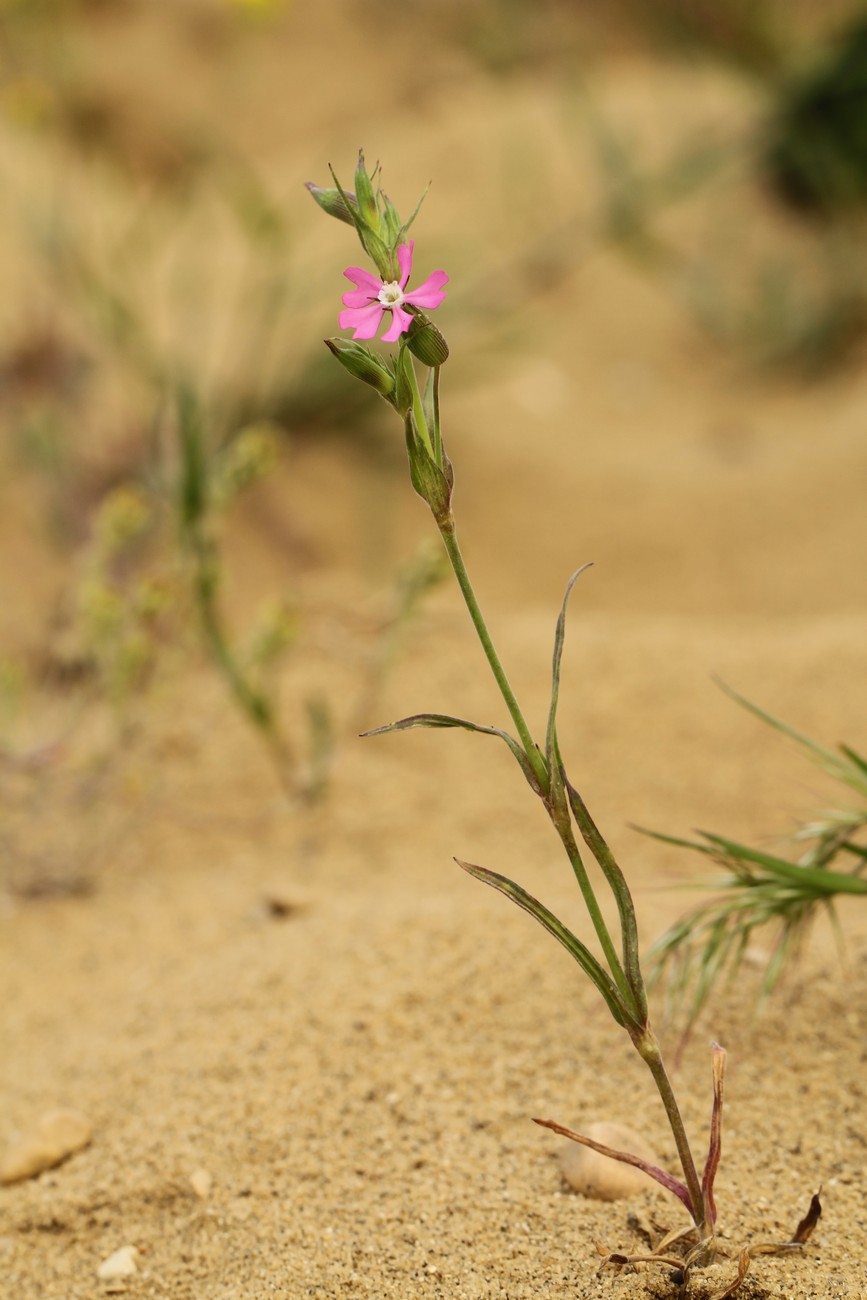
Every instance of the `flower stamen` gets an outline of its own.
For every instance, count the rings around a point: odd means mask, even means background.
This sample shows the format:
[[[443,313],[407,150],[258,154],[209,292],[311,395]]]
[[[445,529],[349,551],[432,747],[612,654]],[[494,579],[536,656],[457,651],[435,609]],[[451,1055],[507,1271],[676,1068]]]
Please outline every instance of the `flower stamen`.
[[[384,283],[377,296],[378,301],[386,308],[392,308],[396,306],[400,306],[404,300],[404,296],[399,282],[393,280],[392,282]]]

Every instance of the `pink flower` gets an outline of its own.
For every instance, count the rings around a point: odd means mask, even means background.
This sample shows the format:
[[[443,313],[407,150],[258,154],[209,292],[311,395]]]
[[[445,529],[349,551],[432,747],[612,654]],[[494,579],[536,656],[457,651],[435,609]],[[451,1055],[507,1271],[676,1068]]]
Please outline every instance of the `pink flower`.
[[[417,288],[406,294],[405,290],[411,271],[414,241],[398,247],[397,256],[400,273],[400,281],[384,282],[368,271],[358,267],[348,267],[343,274],[357,287],[345,293],[342,299],[345,309],[340,313],[339,324],[341,328],[353,329],[353,339],[370,339],[376,337],[384,312],[390,311],[392,319],[389,328],[382,336],[382,342],[396,342],[400,335],[409,329],[414,317],[402,307],[406,303],[428,310],[438,308],[447,293],[442,287],[449,279],[443,270],[435,271]]]

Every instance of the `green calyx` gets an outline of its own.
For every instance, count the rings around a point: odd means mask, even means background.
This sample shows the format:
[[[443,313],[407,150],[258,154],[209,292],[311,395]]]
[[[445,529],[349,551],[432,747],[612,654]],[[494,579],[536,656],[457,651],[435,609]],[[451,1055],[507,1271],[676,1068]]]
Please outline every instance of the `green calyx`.
[[[352,375],[372,387],[394,406],[395,403],[395,377],[388,365],[379,357],[369,349],[354,341],[338,337],[324,340],[326,345],[343,367]]]
[[[421,362],[431,368],[438,368],[448,359],[449,349],[444,337],[438,328],[425,313],[410,303],[404,308],[413,315],[414,319],[406,335],[407,347]]]
[[[306,182],[305,186],[319,207],[329,215],[347,224],[355,225],[358,206],[356,195],[349,191],[343,191],[332,187],[326,188],[318,186],[311,182]]]

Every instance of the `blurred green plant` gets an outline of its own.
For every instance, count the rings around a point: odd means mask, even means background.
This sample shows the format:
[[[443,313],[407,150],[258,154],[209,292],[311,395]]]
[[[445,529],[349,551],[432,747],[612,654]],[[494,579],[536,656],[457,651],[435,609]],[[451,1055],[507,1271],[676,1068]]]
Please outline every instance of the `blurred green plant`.
[[[245,488],[272,470],[277,460],[273,433],[261,427],[244,431],[216,458],[209,457],[201,409],[191,392],[182,390],[178,396],[178,436],[180,463],[177,491],[177,513],[181,545],[190,565],[192,594],[203,642],[213,663],[219,669],[235,702],[267,744],[284,785],[291,791],[297,783],[297,765],[279,722],[274,694],[261,675],[291,646],[296,634],[296,616],[286,605],[271,608],[267,623],[258,628],[251,647],[256,650],[243,661],[233,646],[220,610],[219,593],[222,577],[221,555],[215,539],[215,517]]]
[[[626,7],[655,38],[679,49],[702,52],[714,58],[725,60],[754,73],[767,74],[778,67],[791,40],[791,0],[758,4],[753,0],[633,0]]]
[[[836,926],[835,901],[867,896],[867,761],[845,744],[836,751],[827,749],[726,687],[727,693],[761,720],[797,743],[812,760],[856,795],[858,806],[824,811],[790,836],[793,845],[810,845],[796,857],[770,854],[717,834],[702,832],[696,841],[647,831],[656,840],[695,851],[719,864],[727,873],[719,879],[696,887],[716,890],[716,896],[678,921],[659,939],[650,953],[654,980],[664,982],[669,1018],[682,1023],[687,1036],[716,987],[739,971],[757,932],[771,931],[772,948],[765,960],[759,1003],[768,997],[799,950],[811,921],[824,908]]]
[[[268,601],[260,610],[243,642],[237,644],[228,631],[220,600],[224,566],[218,538],[228,512],[241,495],[276,469],[281,444],[277,432],[266,425],[249,426],[216,451],[209,447],[201,407],[189,390],[179,391],[173,416],[166,422],[172,434],[167,453],[152,469],[151,482],[125,483],[107,493],[96,509],[70,600],[70,621],[53,648],[57,664],[74,667],[91,692],[111,702],[121,722],[140,700],[161,666],[166,674],[199,642],[222,676],[233,700],[266,744],[285,790],[309,799],[314,792],[280,724],[276,698],[277,670],[298,637],[299,617],[295,604],[286,599]],[[329,729],[325,705],[317,703],[311,730],[311,760],[316,796],[324,791]]]
[[[867,200],[867,15],[863,13],[837,38],[832,49],[811,65],[784,78],[775,95],[775,108],[765,147],[765,167],[778,193],[796,209],[822,215],[862,206]]]

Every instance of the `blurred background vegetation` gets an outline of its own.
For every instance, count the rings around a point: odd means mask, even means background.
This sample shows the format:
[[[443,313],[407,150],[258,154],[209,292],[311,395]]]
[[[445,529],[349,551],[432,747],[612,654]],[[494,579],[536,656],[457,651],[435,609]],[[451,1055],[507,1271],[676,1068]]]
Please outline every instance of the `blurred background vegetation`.
[[[295,0],[0,0],[0,386],[2,541],[2,752],[10,769],[6,829],[13,843],[50,778],[74,804],[118,781],[118,737],[130,757],[145,695],[204,657],[301,789],[322,787],[335,726],[357,718],[359,699],[338,706],[315,684],[298,687],[288,710],[277,701],[278,667],[300,641],[317,646],[336,608],[331,576],[360,578],[379,594],[351,628],[365,655],[368,695],[395,653],[395,633],[436,581],[429,555],[401,566],[401,516],[387,489],[403,472],[402,451],[376,401],[338,375],[320,340],[335,330],[342,267],[355,255],[334,225],[320,220],[302,182],[326,180],[329,161],[348,177],[360,144],[385,163],[385,185],[405,213],[433,176],[435,187],[416,228],[420,274],[446,266],[452,291],[442,322],[452,346],[448,388],[472,408],[474,394],[510,375],[543,321],[557,338],[557,356],[536,356],[521,369],[518,407],[565,425],[575,417],[563,360],[583,346],[576,270],[614,256],[629,276],[647,283],[686,339],[686,367],[706,348],[724,354],[736,375],[765,373],[786,384],[829,383],[863,361],[867,298],[863,203],[867,197],[867,13],[861,4],[796,0],[412,0],[334,0],[314,7]],[[641,421],[643,376],[635,369],[621,378],[633,420]],[[195,409],[195,446],[181,412]]]

